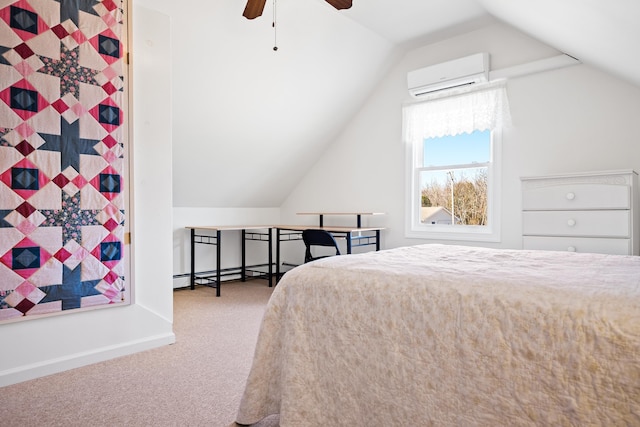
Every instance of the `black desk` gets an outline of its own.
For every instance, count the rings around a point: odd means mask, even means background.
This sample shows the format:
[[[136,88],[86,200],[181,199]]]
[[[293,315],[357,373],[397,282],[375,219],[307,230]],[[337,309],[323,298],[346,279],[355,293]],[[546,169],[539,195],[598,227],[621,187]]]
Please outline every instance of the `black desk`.
[[[267,225],[259,226],[189,226],[185,228],[190,229],[190,245],[191,249],[190,270],[190,286],[193,290],[196,284],[209,286],[213,285],[216,289],[216,296],[220,296],[221,277],[240,274],[241,280],[245,281],[247,277],[247,272],[256,272],[264,275],[263,271],[257,269],[267,267],[267,271],[266,276],[269,282],[269,286],[272,286],[272,234],[271,230],[273,226]],[[222,246],[221,235],[223,231],[241,231],[242,259],[240,267],[234,267],[223,269],[221,267],[221,260]],[[214,274],[208,273],[199,274],[195,272],[195,244],[216,245],[216,269]],[[246,265],[246,241],[259,241],[268,242],[268,263],[250,266]],[[207,234],[197,234],[195,230],[201,230],[215,233],[215,235]]]
[[[369,246],[375,246],[376,251],[380,251],[380,232],[385,228],[379,227],[363,227],[327,226],[289,225],[275,225],[276,233],[276,282],[280,277],[280,242],[284,241],[301,240],[302,231],[309,229],[313,229],[326,230],[336,237],[345,239],[347,247],[347,254],[351,254],[354,247]]]
[[[361,228],[361,222],[362,216],[371,216],[384,215],[384,213],[376,212],[300,212],[296,215],[311,215],[319,217],[319,227],[324,227],[324,216],[355,216],[356,218],[357,228]]]

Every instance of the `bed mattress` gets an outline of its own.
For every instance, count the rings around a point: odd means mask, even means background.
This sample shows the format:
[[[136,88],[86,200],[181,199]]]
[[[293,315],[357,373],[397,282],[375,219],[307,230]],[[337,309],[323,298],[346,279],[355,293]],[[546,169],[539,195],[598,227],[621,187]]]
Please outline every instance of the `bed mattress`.
[[[402,425],[439,426],[640,425],[640,257],[542,251],[505,250],[430,244],[324,259],[295,268],[283,277],[268,303],[258,339],[255,356],[238,413],[237,423],[250,425],[271,414],[280,414],[280,426],[391,426]]]

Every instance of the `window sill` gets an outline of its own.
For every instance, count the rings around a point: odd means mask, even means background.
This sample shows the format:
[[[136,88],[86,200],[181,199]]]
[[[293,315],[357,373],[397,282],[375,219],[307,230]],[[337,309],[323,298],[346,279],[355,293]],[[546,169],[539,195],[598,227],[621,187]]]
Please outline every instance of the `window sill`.
[[[500,236],[498,232],[487,230],[481,230],[475,229],[474,231],[466,230],[453,231],[440,228],[437,230],[418,230],[414,229],[406,230],[405,235],[406,238],[410,238],[430,240],[441,240],[464,241],[493,242],[500,242]]]

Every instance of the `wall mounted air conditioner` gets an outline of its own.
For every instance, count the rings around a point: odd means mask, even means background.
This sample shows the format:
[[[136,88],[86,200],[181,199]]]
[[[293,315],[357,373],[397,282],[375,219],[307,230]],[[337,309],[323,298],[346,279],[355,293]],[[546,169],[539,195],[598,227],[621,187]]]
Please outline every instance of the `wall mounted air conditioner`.
[[[417,97],[438,91],[466,85],[474,84],[488,81],[489,73],[489,53],[479,53],[473,55],[449,61],[424,68],[412,71],[407,74],[408,88],[411,95]]]

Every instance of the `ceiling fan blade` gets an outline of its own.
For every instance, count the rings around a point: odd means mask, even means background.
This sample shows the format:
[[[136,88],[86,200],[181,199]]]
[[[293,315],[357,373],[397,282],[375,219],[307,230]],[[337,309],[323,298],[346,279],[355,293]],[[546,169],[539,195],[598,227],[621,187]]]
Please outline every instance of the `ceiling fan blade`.
[[[265,6],[266,0],[247,0],[246,7],[242,15],[248,19],[253,19],[262,15]]]
[[[348,9],[352,7],[352,0],[325,0],[335,8],[339,10],[344,9]]]

